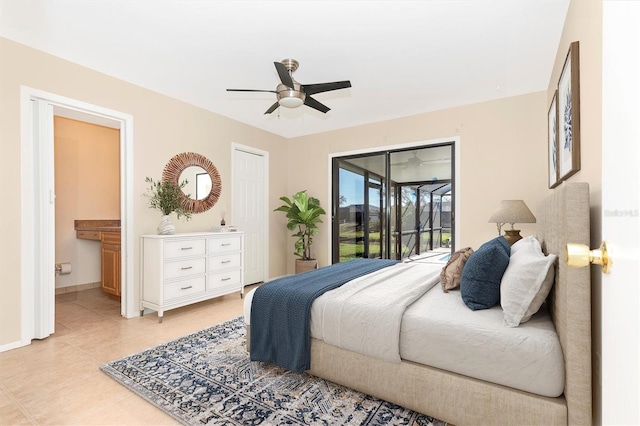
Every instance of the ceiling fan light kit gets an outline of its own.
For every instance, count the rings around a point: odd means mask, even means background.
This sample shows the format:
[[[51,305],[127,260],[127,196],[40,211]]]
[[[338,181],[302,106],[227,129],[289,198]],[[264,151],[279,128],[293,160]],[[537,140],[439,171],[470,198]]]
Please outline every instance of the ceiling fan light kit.
[[[300,85],[294,82],[294,89],[291,89],[286,86],[282,84],[278,85],[277,90],[277,97],[279,105],[284,107],[291,108],[296,108],[304,104],[306,96],[304,92],[299,90]]]
[[[318,93],[347,88],[351,87],[350,81],[343,81],[304,85],[299,83],[294,80],[292,76],[293,72],[298,68],[299,64],[295,59],[285,59],[280,62],[273,62],[282,83],[277,86],[275,91],[271,90],[239,89],[227,89],[227,91],[258,92],[264,92],[275,93],[277,100],[264,114],[270,114],[280,106],[291,108],[296,108],[304,104],[323,113],[329,112],[330,108],[309,96]]]

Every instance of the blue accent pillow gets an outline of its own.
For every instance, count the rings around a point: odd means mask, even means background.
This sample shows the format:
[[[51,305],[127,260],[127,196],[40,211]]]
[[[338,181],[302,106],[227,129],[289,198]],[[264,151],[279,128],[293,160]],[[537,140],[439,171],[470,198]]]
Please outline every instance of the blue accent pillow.
[[[483,244],[480,248],[471,255],[464,266],[461,277],[460,286],[461,295],[464,302],[471,310],[489,309],[499,303],[500,299],[500,286],[501,280],[509,263],[510,257],[510,247],[505,238],[500,236]]]

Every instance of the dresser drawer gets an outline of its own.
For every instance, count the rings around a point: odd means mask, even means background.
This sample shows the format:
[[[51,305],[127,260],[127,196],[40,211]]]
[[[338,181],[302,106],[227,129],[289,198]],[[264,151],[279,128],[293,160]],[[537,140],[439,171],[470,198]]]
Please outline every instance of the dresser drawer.
[[[165,300],[168,301],[182,297],[204,292],[206,287],[206,279],[203,275],[202,277],[193,278],[169,283],[165,283]]]
[[[204,239],[195,239],[171,241],[166,241],[164,248],[164,258],[169,259],[190,256],[203,255],[205,254],[206,240]]]
[[[164,278],[167,280],[205,273],[206,266],[206,262],[205,258],[197,258],[195,259],[191,259],[179,261],[166,262],[164,265]]]
[[[241,249],[241,235],[236,235],[234,236],[216,238],[212,238],[208,240],[208,249],[210,254],[238,251]]]
[[[208,261],[209,262],[208,271],[211,272],[219,270],[227,269],[232,268],[239,268],[241,264],[241,254],[239,253],[225,255],[223,254],[215,256],[211,256]]]
[[[210,290],[218,288],[225,287],[232,285],[240,286],[241,282],[241,270],[234,270],[223,273],[212,274],[208,276],[207,281],[207,290]]]

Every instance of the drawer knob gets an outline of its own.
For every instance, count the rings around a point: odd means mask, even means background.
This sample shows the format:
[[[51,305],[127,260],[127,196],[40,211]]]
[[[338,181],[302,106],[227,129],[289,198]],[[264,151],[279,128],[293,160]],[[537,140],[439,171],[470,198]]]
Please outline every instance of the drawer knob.
[[[229,263],[232,261],[230,260],[224,260],[220,262],[223,264]]]
[[[193,248],[191,247],[182,247],[181,250],[190,250]]]
[[[221,245],[222,247],[226,246],[230,246],[232,244],[230,243],[222,243]]]
[[[227,281],[231,279],[232,278],[227,277],[226,278],[222,278],[221,281]]]
[[[187,266],[189,267],[183,267],[180,269],[185,270],[192,269],[192,266]]]
[[[181,290],[185,290],[190,289],[194,286],[189,285],[191,286],[183,287],[181,287]]]

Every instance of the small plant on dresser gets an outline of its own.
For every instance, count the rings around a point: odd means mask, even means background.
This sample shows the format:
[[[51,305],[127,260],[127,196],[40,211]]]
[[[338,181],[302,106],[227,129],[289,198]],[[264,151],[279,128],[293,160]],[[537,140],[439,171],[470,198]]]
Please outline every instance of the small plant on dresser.
[[[158,234],[165,235],[170,235],[175,232],[175,228],[170,219],[171,213],[175,213],[178,219],[183,215],[188,221],[191,217],[191,212],[185,206],[183,201],[185,197],[189,198],[190,194],[185,194],[181,191],[188,183],[187,179],[177,185],[169,181],[163,180],[155,181],[151,178],[147,176],[145,180],[149,185],[144,195],[149,199],[149,208],[160,210],[163,214],[161,222],[158,228]]]

